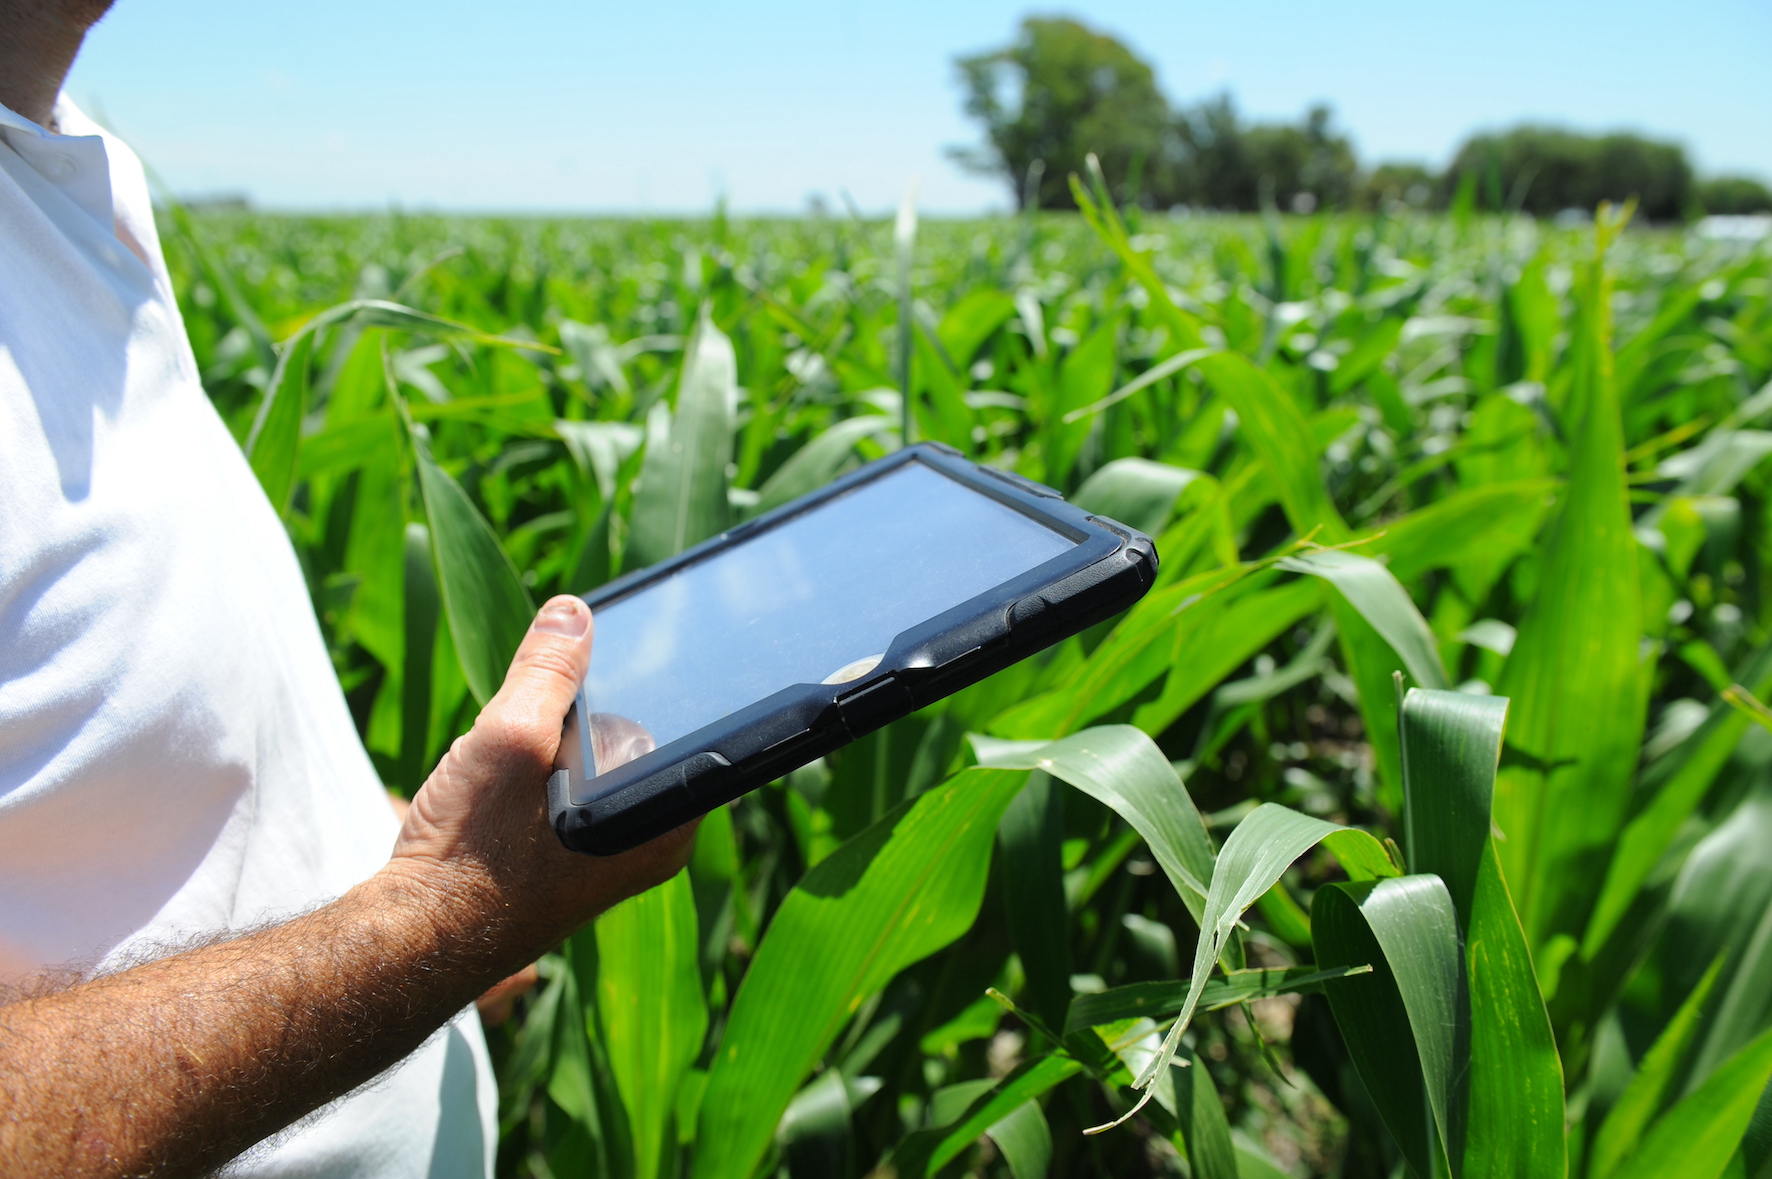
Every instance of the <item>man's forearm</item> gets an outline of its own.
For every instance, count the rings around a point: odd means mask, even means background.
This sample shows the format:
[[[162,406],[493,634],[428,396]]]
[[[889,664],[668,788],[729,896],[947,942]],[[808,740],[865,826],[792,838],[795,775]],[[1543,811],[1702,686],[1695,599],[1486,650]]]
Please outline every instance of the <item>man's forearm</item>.
[[[319,911],[262,932],[169,957],[51,994],[0,1007],[0,1152],[9,1176],[83,1176],[188,1174],[220,1163],[370,1078],[403,1057],[509,968],[483,936],[464,937],[448,924],[446,898],[408,873],[385,871]]]

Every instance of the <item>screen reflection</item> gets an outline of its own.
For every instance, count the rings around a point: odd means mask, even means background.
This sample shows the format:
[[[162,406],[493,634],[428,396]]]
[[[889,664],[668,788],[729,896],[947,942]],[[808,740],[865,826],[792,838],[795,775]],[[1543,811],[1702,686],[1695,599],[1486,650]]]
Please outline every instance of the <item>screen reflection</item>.
[[[590,719],[598,774],[796,684],[845,682],[865,675],[898,634],[1068,551],[1077,542],[919,462],[913,461],[597,610],[593,654],[579,710]]]

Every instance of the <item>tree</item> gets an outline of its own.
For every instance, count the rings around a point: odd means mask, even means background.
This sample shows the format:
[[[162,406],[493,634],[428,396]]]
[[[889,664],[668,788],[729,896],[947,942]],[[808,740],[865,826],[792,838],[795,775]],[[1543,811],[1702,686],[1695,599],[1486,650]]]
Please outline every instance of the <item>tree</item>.
[[[1622,202],[1636,197],[1640,214],[1654,221],[1683,220],[1694,202],[1693,170],[1679,145],[1654,141],[1628,132],[1591,136],[1556,128],[1525,125],[1503,133],[1474,135],[1461,147],[1443,180],[1443,192],[1453,192],[1468,174],[1474,177],[1478,205],[1493,210],[1520,209],[1538,216],[1548,216],[1569,208],[1593,210],[1602,201]]]
[[[1733,176],[1715,178],[1703,181],[1697,186],[1697,202],[1704,212],[1710,214],[1748,214],[1772,212],[1772,191],[1764,183],[1749,177]]]
[[[1308,213],[1318,208],[1347,206],[1354,192],[1358,166],[1350,141],[1332,130],[1330,108],[1320,105],[1310,108],[1302,125],[1258,124],[1249,130],[1247,137],[1257,176],[1258,204],[1265,186],[1279,208]]]
[[[1221,95],[1181,114],[1176,121],[1175,200],[1209,208],[1255,210],[1268,198],[1281,208],[1303,212],[1348,204],[1354,192],[1359,168],[1350,142],[1332,127],[1332,114],[1327,106],[1312,107],[1301,124],[1260,124],[1244,127],[1229,95]]]
[[[951,154],[969,168],[1005,179],[1019,208],[1032,199],[1041,208],[1073,208],[1067,175],[1084,171],[1086,155],[1096,153],[1111,186],[1122,200],[1136,200],[1140,191],[1162,190],[1170,121],[1168,105],[1156,83],[1152,69],[1116,39],[1068,18],[1027,18],[1015,43],[999,50],[960,59],[957,64],[965,94],[965,112],[983,122],[987,142],[979,147],[950,149]]]
[[[1231,97],[1223,94],[1179,115],[1176,124],[1182,159],[1177,197],[1183,202],[1208,208],[1255,209],[1258,183],[1253,162]]]
[[[1387,162],[1379,165],[1363,177],[1361,188],[1361,203],[1366,207],[1376,209],[1384,206],[1387,201],[1397,201],[1410,206],[1427,207],[1432,200],[1439,177],[1424,165],[1413,162]]]

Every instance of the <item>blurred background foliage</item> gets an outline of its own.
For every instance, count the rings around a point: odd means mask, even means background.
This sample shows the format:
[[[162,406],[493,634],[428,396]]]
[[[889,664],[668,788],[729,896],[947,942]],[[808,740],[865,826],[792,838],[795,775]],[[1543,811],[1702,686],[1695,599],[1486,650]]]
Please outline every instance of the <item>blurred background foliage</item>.
[[[1161,93],[1150,66],[1120,41],[1068,17],[1029,17],[1010,46],[957,61],[967,111],[984,126],[983,145],[953,149],[954,158],[975,170],[1002,176],[1019,207],[1072,208],[1066,176],[1081,169],[1084,154],[1094,150],[1118,200],[1150,207],[1253,211],[1270,204],[1284,210],[1377,208],[1385,200],[1441,210],[1461,200],[1487,211],[1523,211],[1542,217],[1636,199],[1638,213],[1654,221],[1683,221],[1707,214],[1772,213],[1772,190],[1750,177],[1697,178],[1681,146],[1625,132],[1596,135],[1533,125],[1471,135],[1442,173],[1408,161],[1383,161],[1364,167],[1327,106],[1314,106],[1296,123],[1252,123],[1240,115],[1228,93],[1179,107]]]

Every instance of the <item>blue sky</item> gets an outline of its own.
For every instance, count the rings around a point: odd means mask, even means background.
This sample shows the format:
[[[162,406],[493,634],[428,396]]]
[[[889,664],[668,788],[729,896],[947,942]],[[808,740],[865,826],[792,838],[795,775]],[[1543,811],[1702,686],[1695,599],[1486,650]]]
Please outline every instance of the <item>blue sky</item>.
[[[75,98],[127,137],[177,193],[237,192],[276,207],[701,212],[723,191],[738,211],[800,211],[814,192],[836,205],[845,189],[867,210],[890,208],[915,173],[926,211],[960,213],[1007,205],[999,185],[963,173],[941,149],[978,138],[960,112],[952,58],[1007,42],[1023,13],[1063,11],[1120,36],[1154,64],[1170,98],[1187,102],[1227,88],[1247,114],[1294,119],[1312,101],[1330,101],[1365,161],[1407,158],[1440,165],[1468,132],[1530,118],[1587,129],[1632,128],[1683,141],[1703,172],[1742,171],[1772,179],[1772,4],[1762,1],[1442,4],[1094,0],[1057,9],[985,0],[716,4],[695,0],[608,3],[324,0],[264,5],[233,0],[122,0],[90,37],[68,85]]]

